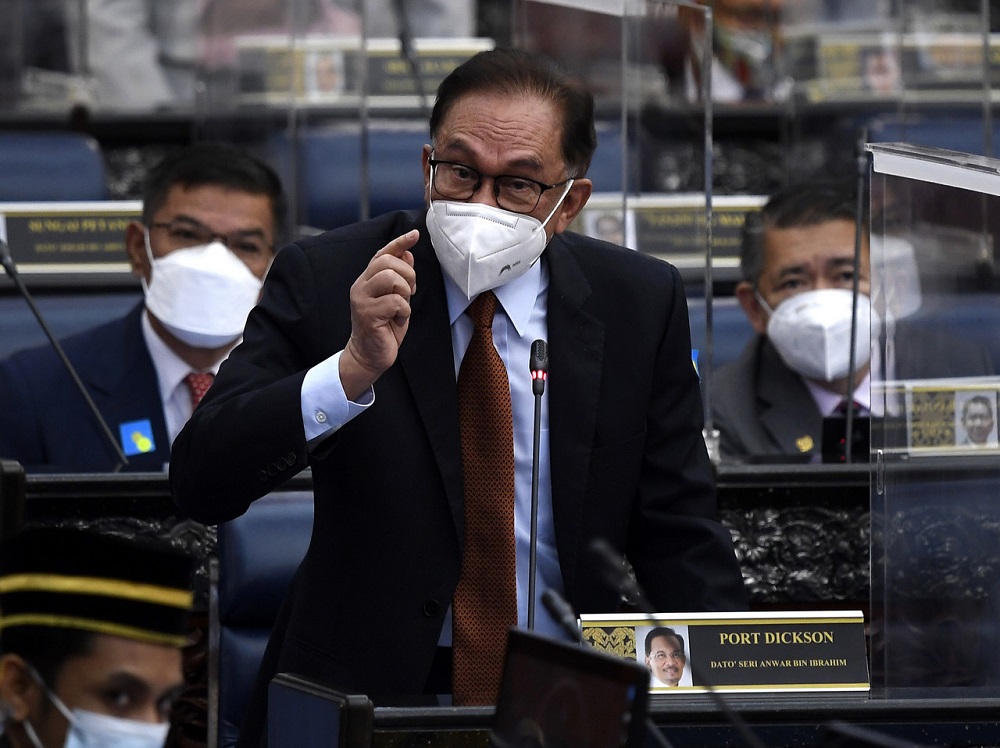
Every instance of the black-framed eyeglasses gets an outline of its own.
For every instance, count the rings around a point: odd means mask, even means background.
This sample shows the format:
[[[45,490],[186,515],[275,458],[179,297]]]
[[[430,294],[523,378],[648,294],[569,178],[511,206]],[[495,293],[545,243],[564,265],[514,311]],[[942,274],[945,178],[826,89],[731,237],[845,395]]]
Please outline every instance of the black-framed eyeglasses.
[[[685,660],[686,658],[684,651],[678,651],[666,652],[661,650],[651,654],[650,658],[657,662],[664,662],[668,657],[674,660]]]
[[[525,177],[512,175],[491,176],[493,183],[493,194],[498,206],[512,212],[525,214],[533,211],[537,206],[544,192],[567,184],[572,179],[568,179],[552,184],[548,184]],[[472,197],[480,188],[484,175],[471,167],[461,163],[428,158],[431,169],[433,187],[438,194],[447,199],[466,200]]]
[[[228,234],[221,234],[196,220],[184,218],[176,218],[168,222],[154,222],[149,225],[149,229],[160,229],[165,232],[167,241],[173,249],[185,248],[205,245],[217,240],[235,253],[244,254],[266,254],[273,251],[273,245],[267,242],[260,230],[239,231]]]

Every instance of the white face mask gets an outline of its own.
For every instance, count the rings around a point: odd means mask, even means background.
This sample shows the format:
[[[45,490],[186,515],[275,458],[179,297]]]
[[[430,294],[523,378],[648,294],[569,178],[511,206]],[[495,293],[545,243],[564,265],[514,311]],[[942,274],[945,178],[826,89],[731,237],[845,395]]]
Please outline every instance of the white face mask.
[[[795,295],[781,302],[773,312],[758,293],[758,300],[770,314],[767,329],[767,335],[786,364],[803,377],[829,382],[848,376],[851,356],[852,291],[844,289],[820,289]],[[857,304],[857,317],[858,331],[855,342],[855,366],[859,370],[870,360],[872,326],[880,327],[881,321],[872,309],[869,297],[859,293]]]
[[[901,237],[893,236],[871,236],[872,303],[875,310],[888,322],[905,318],[917,312],[922,304],[921,284],[914,246],[910,241]]]
[[[521,276],[538,260],[548,243],[544,228],[567,195],[574,180],[570,179],[557,203],[543,223],[526,214],[518,214],[485,204],[440,200],[432,200],[427,212],[426,222],[429,237],[442,268],[470,300],[483,291],[495,288]]]
[[[115,717],[77,709],[70,710],[40,678],[33,670],[32,675],[42,688],[47,696],[69,723],[66,738],[62,748],[162,748],[169,730],[168,723],[149,723]],[[23,725],[28,738],[36,748],[44,748],[33,727],[29,722],[25,721]]]
[[[162,257],[153,258],[147,229],[145,235],[146,251],[152,267],[150,283],[142,281],[147,309],[178,339],[189,345],[202,348],[218,348],[237,340],[242,334],[248,315],[259,299],[262,281],[221,242],[175,250]]]

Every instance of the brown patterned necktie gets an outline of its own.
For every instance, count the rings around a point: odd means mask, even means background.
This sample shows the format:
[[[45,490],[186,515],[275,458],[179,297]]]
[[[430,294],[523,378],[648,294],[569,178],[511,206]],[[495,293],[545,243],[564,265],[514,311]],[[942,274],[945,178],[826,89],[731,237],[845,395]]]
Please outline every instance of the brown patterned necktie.
[[[196,408],[214,381],[214,374],[210,373],[204,373],[192,372],[185,376],[184,381],[188,387],[191,395],[192,409]]]
[[[453,698],[455,705],[483,705],[495,703],[499,688],[508,629],[517,623],[516,577],[514,527],[514,467],[512,416],[506,367],[493,345],[492,322],[498,300],[491,290],[477,296],[468,311],[474,322],[474,332],[459,371],[458,389],[465,492],[465,535],[461,576],[453,600]]]

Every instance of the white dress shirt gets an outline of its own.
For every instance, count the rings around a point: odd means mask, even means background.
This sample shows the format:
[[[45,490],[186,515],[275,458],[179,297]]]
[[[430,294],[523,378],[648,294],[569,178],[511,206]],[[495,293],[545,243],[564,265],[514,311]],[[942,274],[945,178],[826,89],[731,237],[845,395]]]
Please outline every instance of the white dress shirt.
[[[493,325],[494,343],[507,368],[510,385],[514,434],[515,483],[515,524],[518,612],[519,626],[527,624],[534,410],[535,405],[529,368],[530,346],[535,339],[546,339],[548,272],[539,261],[524,275],[494,290],[499,302]],[[540,428],[534,629],[540,633],[563,639],[568,638],[541,603],[541,596],[549,588],[563,594],[563,584],[557,556],[553,519],[549,462],[547,393],[542,395]],[[339,378],[339,353],[307,371],[302,388],[302,413],[306,439],[313,444],[331,434],[374,402],[375,392],[371,391],[357,403],[348,402]],[[472,321],[464,312],[471,302],[451,279],[444,275],[451,329],[456,381],[461,362],[472,335]],[[451,645],[451,618],[448,614],[440,641],[441,645]]]
[[[157,375],[159,391],[163,405],[166,429],[171,444],[192,414],[192,407],[190,391],[183,379],[192,371],[191,366],[178,356],[156,333],[151,326],[147,310],[142,311],[142,333]],[[225,355],[206,371],[216,375]]]

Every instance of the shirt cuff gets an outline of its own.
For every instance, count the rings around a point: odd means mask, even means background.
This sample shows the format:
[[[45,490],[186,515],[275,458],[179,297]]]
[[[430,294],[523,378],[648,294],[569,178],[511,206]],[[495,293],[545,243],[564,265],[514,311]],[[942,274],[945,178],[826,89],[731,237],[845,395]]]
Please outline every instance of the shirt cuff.
[[[301,409],[306,440],[310,444],[314,441],[331,435],[374,403],[374,391],[372,387],[357,401],[348,401],[339,374],[339,363],[342,350],[308,370],[304,378],[301,389]]]

